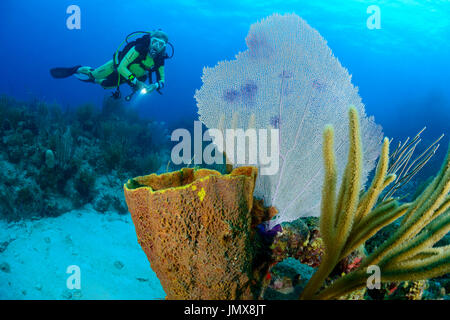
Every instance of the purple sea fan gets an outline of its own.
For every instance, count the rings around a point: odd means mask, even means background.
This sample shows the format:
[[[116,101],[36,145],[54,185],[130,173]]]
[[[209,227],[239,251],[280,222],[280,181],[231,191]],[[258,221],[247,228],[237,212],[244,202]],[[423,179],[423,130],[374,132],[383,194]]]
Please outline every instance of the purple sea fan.
[[[241,87],[241,94],[244,100],[249,101],[253,100],[257,93],[258,87],[254,81],[249,81]]]
[[[246,130],[250,124],[256,129],[277,128],[279,133],[279,164],[277,173],[272,175],[259,175],[255,190],[255,197],[263,199],[266,206],[275,206],[279,213],[276,219],[271,221],[272,225],[297,219],[301,216],[319,216],[321,193],[323,178],[322,135],[325,125],[330,124],[334,126],[338,185],[342,178],[344,167],[347,162],[348,140],[348,110],[351,105],[355,106],[359,114],[364,155],[363,161],[362,186],[366,181],[368,173],[373,169],[380,150],[383,134],[380,126],[375,124],[373,118],[367,116],[356,87],[352,86],[350,74],[341,66],[320,34],[295,14],[278,15],[274,14],[251,26],[246,41],[249,49],[238,54],[234,60],[220,62],[213,68],[205,68],[202,79],[204,84],[195,94],[200,120],[209,128],[240,128]],[[229,103],[222,94],[231,88],[245,88],[250,78],[257,90],[252,91],[251,104],[246,103],[242,97],[237,102]],[[261,170],[264,166],[258,157],[258,165]]]
[[[240,96],[238,91],[233,89],[228,89],[227,91],[226,89],[223,95],[223,99],[228,102],[233,103],[231,102],[235,102],[239,99],[239,95]]]
[[[270,118],[270,122],[269,122],[272,127],[276,129],[278,129],[280,124],[280,118],[277,114],[277,116],[273,116]]]

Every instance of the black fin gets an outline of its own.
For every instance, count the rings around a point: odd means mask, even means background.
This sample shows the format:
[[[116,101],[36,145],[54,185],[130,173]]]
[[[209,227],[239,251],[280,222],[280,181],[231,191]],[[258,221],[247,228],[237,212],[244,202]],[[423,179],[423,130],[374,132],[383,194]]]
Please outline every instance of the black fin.
[[[76,73],[76,72],[81,65],[77,66],[69,68],[54,68],[50,69],[50,73],[53,78],[66,78],[71,76]]]

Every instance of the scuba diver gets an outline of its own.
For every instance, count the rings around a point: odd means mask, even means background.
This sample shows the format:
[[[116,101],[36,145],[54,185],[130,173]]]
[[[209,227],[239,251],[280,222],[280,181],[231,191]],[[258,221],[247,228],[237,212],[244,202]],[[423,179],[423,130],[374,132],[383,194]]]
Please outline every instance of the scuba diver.
[[[66,78],[73,75],[83,82],[89,82],[99,84],[106,89],[117,88],[112,96],[117,99],[121,97],[119,86],[124,83],[128,83],[132,89],[132,93],[124,98],[128,101],[138,91],[144,94],[149,93],[155,90],[162,95],[161,90],[164,86],[165,78],[164,63],[165,59],[172,58],[174,51],[172,44],[168,41],[168,37],[166,33],[160,30],[150,32],[144,31],[137,31],[129,34],[116,51],[111,60],[96,69],[86,66],[79,65],[71,68],[54,68],[49,71],[54,78]],[[172,55],[168,56],[165,50],[168,43],[172,49]],[[130,38],[144,34],[143,36],[133,41],[129,42]],[[156,72],[156,83],[152,82],[152,73]],[[119,50],[126,41],[127,44],[120,53]],[[149,85],[143,83],[148,79]]]

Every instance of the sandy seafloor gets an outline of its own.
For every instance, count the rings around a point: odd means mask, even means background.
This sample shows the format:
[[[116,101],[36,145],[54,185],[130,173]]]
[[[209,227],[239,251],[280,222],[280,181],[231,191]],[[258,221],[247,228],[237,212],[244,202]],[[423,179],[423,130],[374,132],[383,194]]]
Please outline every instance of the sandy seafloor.
[[[80,210],[75,210],[58,217],[11,223],[0,221],[0,267],[0,299],[165,299],[165,294],[143,251],[137,242],[134,226],[129,215],[120,215],[114,212],[100,214],[88,206]],[[80,266],[81,276],[81,290],[67,288],[66,282],[70,274],[66,273],[66,268],[71,265]]]

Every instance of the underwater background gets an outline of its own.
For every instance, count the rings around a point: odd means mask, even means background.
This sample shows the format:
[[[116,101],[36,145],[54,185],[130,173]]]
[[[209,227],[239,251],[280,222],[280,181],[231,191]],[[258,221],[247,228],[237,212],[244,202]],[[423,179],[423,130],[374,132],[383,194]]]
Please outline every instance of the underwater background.
[[[352,76],[352,83],[358,87],[367,115],[373,115],[387,137],[400,141],[413,136],[426,126],[416,152],[420,153],[444,133],[438,151],[410,183],[408,192],[412,193],[439,169],[449,142],[450,122],[450,1],[330,1],[151,1],[139,0],[127,1],[20,1],[5,0],[0,3],[0,27],[2,74],[0,85],[0,299],[164,299],[165,294],[138,243],[123,197],[122,185],[129,177],[167,170],[171,150],[170,133],[177,128],[191,129],[198,117],[194,94],[202,85],[203,67],[213,67],[220,61],[233,59],[238,52],[246,50],[245,38],[251,24],[273,13],[296,13],[325,38],[334,55]],[[167,32],[175,50],[173,58],[165,61],[166,80],[163,95],[151,94],[125,103],[110,99],[111,91],[72,78],[60,80],[52,79],[48,70],[53,67],[83,65],[97,67],[108,61],[128,34],[138,30],[153,30],[160,28]],[[66,288],[66,267],[77,264],[82,271],[82,289],[73,291]],[[81,8],[81,30],[69,30],[66,25],[67,7],[74,4]],[[370,15],[366,10],[369,5],[378,5],[381,11],[381,29],[369,29],[365,23]],[[435,290],[440,294],[440,283]]]

